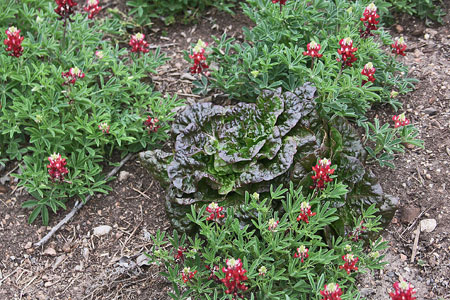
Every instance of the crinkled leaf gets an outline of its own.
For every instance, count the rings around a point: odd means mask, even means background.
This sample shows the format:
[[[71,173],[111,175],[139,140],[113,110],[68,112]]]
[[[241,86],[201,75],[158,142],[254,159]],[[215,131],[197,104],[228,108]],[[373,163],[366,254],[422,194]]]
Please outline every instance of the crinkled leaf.
[[[293,162],[294,156],[297,150],[297,145],[294,139],[288,136],[285,140],[281,149],[275,159],[268,163],[263,161],[258,161],[252,162],[249,170],[241,174],[239,180],[240,181],[239,186],[247,185],[251,183],[258,183],[264,181],[269,181],[275,178],[288,171],[291,166]]]

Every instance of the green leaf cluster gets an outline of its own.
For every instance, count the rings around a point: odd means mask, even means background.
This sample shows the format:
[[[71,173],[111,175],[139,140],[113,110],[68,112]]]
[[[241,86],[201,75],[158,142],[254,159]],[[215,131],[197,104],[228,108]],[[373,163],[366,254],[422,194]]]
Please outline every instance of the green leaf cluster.
[[[148,255],[152,263],[163,263],[167,271],[162,273],[173,283],[173,292],[169,293],[172,299],[232,299],[232,295],[225,294],[226,287],[219,281],[212,279],[211,274],[222,280],[225,276],[221,270],[228,258],[241,259],[248,279],[244,282],[249,289],[242,294],[245,299],[271,299],[275,300],[294,299],[321,299],[320,291],[324,289],[324,285],[332,282],[338,283],[344,293],[341,299],[360,299],[354,276],[384,267],[382,252],[388,245],[379,239],[365,243],[361,240],[355,242],[349,235],[327,241],[325,237],[329,226],[339,218],[336,214],[336,209],[330,205],[329,199],[347,190],[345,185],[340,184],[319,195],[311,193],[305,196],[301,189],[297,189],[291,184],[288,190],[280,186],[275,190],[270,187],[270,197],[263,199],[246,192],[242,207],[251,214],[250,225],[242,226],[235,216],[236,212],[233,208],[225,207],[225,218],[222,222],[206,221],[205,206],[199,208],[192,206],[188,218],[201,229],[195,237],[179,236],[176,230],[167,240],[164,233],[158,232],[153,238],[154,245]],[[373,204],[354,221],[353,226],[358,226],[363,220],[368,232],[379,232],[379,217],[374,217],[377,210]],[[341,257],[349,252],[359,259],[357,265],[359,270],[349,275],[338,266],[345,264]],[[309,218],[309,224],[302,221],[298,223],[297,218],[301,210],[302,201],[309,203],[316,215]],[[299,258],[294,258],[294,254],[301,245],[307,247],[309,256],[302,264]],[[194,277],[185,284],[181,279],[181,271],[188,266],[192,272],[197,271]],[[272,206],[274,200],[282,202],[283,212],[274,211]],[[275,230],[269,230],[269,223],[271,219],[279,222]],[[174,257],[180,248],[184,254],[182,259]],[[259,270],[264,266],[267,272],[262,276]]]
[[[22,44],[25,53],[19,58],[9,56],[4,49],[0,49],[0,161],[6,159],[22,161],[20,171],[16,176],[20,179],[19,184],[38,199],[26,203],[25,207],[35,207],[30,222],[40,213],[45,224],[48,220],[47,207],[56,212],[58,207],[65,207],[64,203],[75,196],[84,199],[87,194],[108,191],[102,170],[115,150],[124,155],[128,152],[137,152],[167,138],[168,123],[173,117],[173,108],[183,103],[175,97],[164,97],[152,87],[151,76],[167,59],[158,49],[145,55],[138,56],[119,46],[121,39],[130,39],[118,21],[112,19],[88,20],[86,14],[78,13],[73,16],[73,22],[68,22],[66,30],[54,11],[55,1],[26,0],[19,3],[13,0],[0,2],[0,32],[5,32],[7,24],[14,24],[25,38]],[[68,176],[65,183],[51,183],[47,173],[47,157],[56,152],[67,159]],[[65,79],[60,75],[77,66],[86,76],[76,81],[75,85],[63,85]],[[143,124],[148,116],[157,117],[162,127],[155,133],[148,133]],[[104,121],[110,126],[109,133],[103,133],[98,127]],[[102,57],[96,56],[96,51],[102,51]]]
[[[232,8],[234,7],[237,0],[170,0],[166,1],[148,0],[133,0],[125,2],[130,9],[129,15],[131,15],[134,21],[142,26],[147,25],[151,25],[151,19],[161,18],[165,22],[166,26],[175,23],[178,17],[182,16],[182,22],[186,23],[191,22],[200,17],[202,12],[203,12],[209,7],[214,7],[220,10],[233,14]]]
[[[443,24],[443,20],[442,17],[446,15],[445,4],[443,0],[387,0],[385,1],[391,5],[390,11],[395,12],[406,13],[410,15],[417,16],[422,19],[426,20],[427,25],[429,25],[434,21]],[[395,21],[395,17],[391,15],[391,19]]]
[[[287,1],[285,5],[280,7],[269,0],[250,0],[242,4],[244,12],[256,25],[250,29],[244,28],[245,42],[240,42],[224,34],[219,38],[214,37],[214,44],[208,53],[208,60],[214,62],[218,66],[210,68],[211,78],[208,82],[205,76],[195,83],[197,92],[204,93],[213,89],[219,89],[232,98],[247,102],[254,102],[257,96],[264,90],[281,88],[286,91],[293,91],[306,82],[312,82],[317,89],[316,105],[320,115],[330,121],[337,117],[343,117],[367,128],[367,112],[375,104],[389,104],[396,110],[403,106],[397,97],[392,97],[393,93],[405,94],[411,91],[416,80],[407,77],[408,68],[391,54],[392,37],[381,26],[372,37],[364,38],[360,37],[360,30],[366,29],[360,19],[366,7],[371,1],[322,0],[318,1]],[[357,60],[352,67],[343,67],[340,56],[337,51],[340,47],[339,41],[348,37],[352,39],[354,47],[358,49],[355,53]],[[320,59],[302,55],[307,46],[312,40],[321,45],[320,53],[324,55]],[[375,82],[361,83],[368,78],[360,73],[369,61],[375,68]],[[392,151],[403,151],[402,146],[391,148],[382,147],[382,154],[392,160]],[[375,1],[379,12],[387,13],[388,3],[381,1]],[[398,134],[390,128],[384,134],[393,135]],[[377,160],[383,165],[385,160]],[[414,143],[421,143],[415,139]]]

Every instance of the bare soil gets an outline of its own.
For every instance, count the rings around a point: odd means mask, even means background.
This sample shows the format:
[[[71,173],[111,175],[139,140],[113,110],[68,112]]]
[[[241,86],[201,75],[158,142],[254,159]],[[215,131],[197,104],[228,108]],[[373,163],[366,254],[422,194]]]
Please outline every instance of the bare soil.
[[[62,211],[51,217],[50,226],[28,225],[26,221],[30,212],[20,205],[31,197],[23,190],[17,189],[13,179],[0,185],[0,299],[170,299],[167,295],[170,285],[159,273],[163,268],[155,265],[141,265],[141,254],[150,250],[152,243],[148,236],[158,230],[169,232],[171,227],[165,215],[163,190],[134,158],[127,163],[119,177],[110,183],[113,190],[110,194],[96,196],[42,248],[34,248],[33,244],[46,234],[67,212]],[[407,115],[421,131],[421,137],[425,142],[425,149],[407,148],[405,153],[396,157],[394,170],[372,166],[386,192],[400,198],[400,208],[391,224],[382,235],[390,244],[384,260],[389,263],[384,270],[359,278],[362,293],[370,300],[388,299],[392,284],[401,276],[416,286],[418,299],[450,299],[450,216],[450,199],[448,194],[450,150],[450,80],[450,48],[449,15],[444,26],[426,28],[420,20],[405,18],[392,27],[392,33],[405,35],[409,50],[403,61],[410,66],[410,75],[420,80],[414,92],[402,98]],[[211,35],[220,36],[224,31],[242,40],[242,26],[250,26],[251,22],[239,13],[235,17],[211,9],[195,25],[155,26],[147,32],[152,45],[159,45],[171,59],[152,79],[162,93],[176,93],[190,102],[211,100],[199,98],[191,92],[192,82],[182,53],[200,38],[211,43]],[[437,227],[431,232],[420,232],[414,260],[412,254],[418,225],[422,219],[436,219]],[[388,122],[394,113],[389,107],[376,107],[371,114]],[[112,226],[111,233],[101,236],[93,236],[93,229],[101,225]],[[125,9],[122,2],[108,1],[109,6]],[[13,169],[15,165],[11,163],[0,174],[0,178]]]

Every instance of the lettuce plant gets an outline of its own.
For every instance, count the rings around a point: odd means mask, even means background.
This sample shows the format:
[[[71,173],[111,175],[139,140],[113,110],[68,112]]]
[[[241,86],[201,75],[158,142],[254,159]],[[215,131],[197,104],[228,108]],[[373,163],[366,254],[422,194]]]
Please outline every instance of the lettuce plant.
[[[241,220],[248,218],[239,208],[244,191],[262,193],[268,192],[272,184],[286,184],[291,181],[308,189],[314,185],[312,178],[313,173],[312,168],[321,157],[330,157],[332,162],[337,163],[336,172],[351,189],[344,202],[335,204],[343,209],[339,209],[342,217],[335,229],[343,234],[345,223],[360,213],[361,206],[366,207],[375,203],[385,214],[384,222],[388,222],[393,212],[393,208],[382,192],[381,188],[371,174],[364,169],[366,153],[356,134],[349,124],[340,118],[327,123],[317,114],[314,102],[315,88],[308,83],[292,92],[264,91],[255,103],[239,103],[233,106],[221,106],[210,103],[201,103],[188,107],[176,118],[172,127],[173,143],[173,153],[168,153],[158,150],[141,153],[141,158],[152,174],[158,174],[159,179],[167,186],[167,210],[174,226],[179,230],[189,229],[190,223],[185,214],[193,203],[214,201],[236,206],[236,212]]]

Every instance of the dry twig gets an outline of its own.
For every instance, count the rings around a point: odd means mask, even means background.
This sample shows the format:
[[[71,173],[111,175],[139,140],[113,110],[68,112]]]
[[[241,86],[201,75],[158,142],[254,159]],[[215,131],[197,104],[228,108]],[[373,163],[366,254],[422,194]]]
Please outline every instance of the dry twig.
[[[416,230],[414,242],[413,246],[411,259],[410,262],[413,263],[416,255],[417,253],[417,249],[419,240],[420,230],[421,232],[421,227],[420,222]]]
[[[434,207],[434,204],[432,205],[428,208],[420,213],[410,224],[401,234],[401,236],[403,236],[405,232],[410,230],[422,216],[424,214],[430,210],[430,209]]]
[[[122,246],[121,253],[123,253],[123,251],[126,245],[131,238],[135,233],[142,223],[143,221],[142,219],[134,229],[132,233],[127,237],[129,238],[127,238]]]
[[[133,187],[132,188],[133,190],[137,192],[141,195],[150,200],[151,200],[151,198],[143,192]]]

